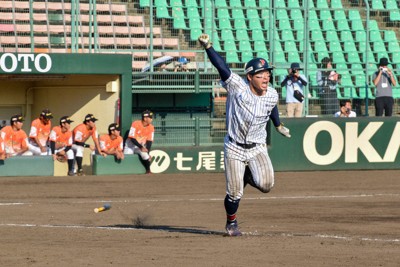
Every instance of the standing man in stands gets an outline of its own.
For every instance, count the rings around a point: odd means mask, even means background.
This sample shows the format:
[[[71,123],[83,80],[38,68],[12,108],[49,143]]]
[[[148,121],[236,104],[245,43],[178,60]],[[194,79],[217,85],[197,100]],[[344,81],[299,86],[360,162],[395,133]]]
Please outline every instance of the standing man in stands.
[[[98,134],[95,123],[98,119],[92,114],[87,114],[82,124],[80,124],[74,128],[73,133],[73,142],[72,149],[74,150],[76,163],[77,163],[78,170],[77,173],[79,177],[84,175],[82,167],[84,148],[89,148],[93,151],[96,149],[99,155],[106,156],[106,154],[101,151],[98,139]],[[95,146],[87,144],[86,142],[91,136],[93,141]]]
[[[24,130],[22,130],[23,123],[24,119],[21,115],[13,115],[10,120],[10,126],[6,126],[0,131],[0,135],[3,140],[4,144],[5,156],[7,158],[15,156],[31,156],[32,152],[28,151],[28,139],[27,135]]]
[[[53,157],[53,160],[58,160],[61,162],[65,162],[65,159],[68,163],[68,176],[74,176],[74,153],[72,149],[72,145],[73,141],[72,137],[72,133],[70,130],[70,125],[73,121],[67,116],[63,116],[60,120],[60,125],[53,128],[50,134],[50,145],[51,153]]]
[[[38,118],[32,121],[29,136],[29,150],[35,155],[48,155],[48,139],[50,134],[51,128],[51,121],[50,121],[53,117],[51,111],[48,109],[44,109],[41,113]]]
[[[101,151],[108,155],[114,155],[117,160],[122,160],[124,159],[123,148],[123,140],[121,136],[120,135],[120,127],[117,123],[113,123],[109,125],[108,130],[108,134],[103,134],[105,135],[100,136],[100,145]]]
[[[134,121],[131,126],[128,137],[125,144],[124,154],[138,154],[146,170],[147,175],[151,173],[150,169],[151,159],[149,152],[154,139],[154,126],[152,125],[153,117],[153,113],[149,110],[145,110],[142,114],[142,119]]]

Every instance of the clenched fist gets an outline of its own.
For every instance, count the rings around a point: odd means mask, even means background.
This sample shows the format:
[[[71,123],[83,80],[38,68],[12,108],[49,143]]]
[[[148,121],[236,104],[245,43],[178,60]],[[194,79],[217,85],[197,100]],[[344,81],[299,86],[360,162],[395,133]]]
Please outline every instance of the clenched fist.
[[[198,39],[198,40],[202,46],[203,46],[205,50],[206,49],[210,48],[212,45],[210,38],[208,34],[202,34]]]

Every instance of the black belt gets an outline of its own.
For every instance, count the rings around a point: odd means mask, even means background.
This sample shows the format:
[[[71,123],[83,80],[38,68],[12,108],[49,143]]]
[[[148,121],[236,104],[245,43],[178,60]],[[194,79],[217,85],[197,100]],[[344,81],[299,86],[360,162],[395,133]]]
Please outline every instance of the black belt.
[[[248,149],[254,148],[257,144],[255,143],[249,144],[245,144],[239,143],[234,140],[229,136],[229,138],[228,136],[230,142],[234,143],[239,146],[243,148]]]

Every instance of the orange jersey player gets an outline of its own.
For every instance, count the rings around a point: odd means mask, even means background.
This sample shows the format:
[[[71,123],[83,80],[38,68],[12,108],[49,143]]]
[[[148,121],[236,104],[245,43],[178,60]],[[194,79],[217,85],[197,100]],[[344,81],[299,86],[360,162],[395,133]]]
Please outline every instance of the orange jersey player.
[[[5,158],[5,149],[3,139],[1,138],[1,134],[0,136],[0,160],[4,160]]]
[[[116,159],[120,160],[124,159],[123,148],[123,140],[121,136],[120,135],[120,127],[117,123],[113,123],[109,125],[108,130],[108,134],[103,134],[105,135],[100,136],[100,140],[99,142],[101,150],[102,151],[108,155],[113,155],[117,158]]]
[[[68,163],[68,176],[75,176],[73,167],[74,159],[74,153],[72,149],[73,140],[72,136],[72,132],[70,130],[70,125],[73,121],[67,116],[63,116],[60,120],[60,125],[53,127],[49,137],[50,143],[51,154],[52,154],[54,160],[61,158],[62,159],[66,159]]]
[[[133,122],[130,129],[128,137],[125,144],[124,154],[139,154],[143,164],[146,169],[146,173],[151,173],[150,170],[151,158],[149,152],[154,139],[154,126],[152,125],[153,117],[153,112],[146,110],[142,114],[142,120],[138,120]]]
[[[35,155],[48,155],[49,153],[48,142],[51,129],[51,121],[50,121],[53,117],[51,111],[48,109],[43,110],[38,118],[32,121],[29,136],[29,150]]]
[[[10,126],[4,126],[0,132],[0,135],[4,143],[5,156],[6,158],[23,155],[26,156],[33,154],[28,150],[28,141],[27,135],[24,130],[22,130],[23,123],[24,119],[21,115],[13,115],[10,120]]]
[[[95,122],[98,120],[91,114],[87,114],[82,124],[80,124],[74,128],[73,133],[73,143],[72,148],[75,153],[75,158],[78,168],[78,175],[83,175],[82,165],[84,148],[90,148],[92,151],[96,149],[98,153],[103,156],[107,155],[101,151],[100,148]],[[90,145],[85,143],[91,136],[95,145],[96,146]]]

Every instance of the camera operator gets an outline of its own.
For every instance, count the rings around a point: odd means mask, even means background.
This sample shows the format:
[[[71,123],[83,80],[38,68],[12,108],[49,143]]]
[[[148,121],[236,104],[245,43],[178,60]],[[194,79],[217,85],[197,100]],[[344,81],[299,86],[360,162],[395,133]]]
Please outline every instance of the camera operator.
[[[299,74],[301,69],[299,63],[292,63],[290,69],[288,69],[288,74],[281,83],[281,87],[286,86],[286,103],[287,103],[286,107],[287,117],[301,117],[303,112],[303,107],[304,93],[303,88],[308,84],[307,78],[303,74]]]
[[[336,112],[334,116],[337,117],[348,117],[346,118],[352,117],[356,117],[356,113],[355,112],[351,110],[352,109],[351,102],[351,101],[347,99],[345,100],[340,100],[340,110],[337,112]]]
[[[389,117],[392,116],[393,107],[394,101],[393,97],[392,86],[396,86],[396,81],[393,74],[391,69],[387,67],[389,63],[387,58],[380,58],[378,66],[378,70],[374,73],[372,78],[373,82],[376,87],[375,112],[375,116],[382,116],[384,112],[385,117]]]

